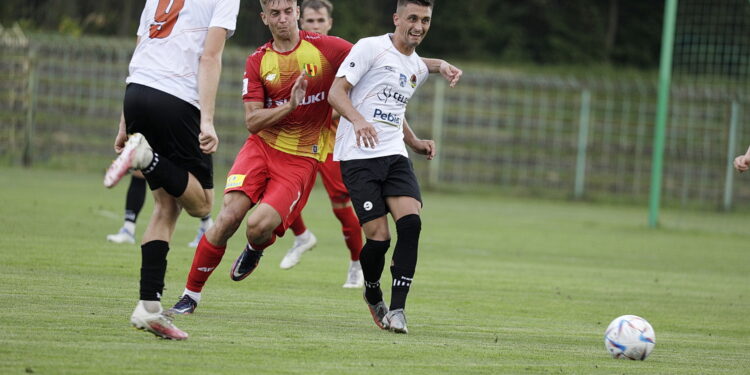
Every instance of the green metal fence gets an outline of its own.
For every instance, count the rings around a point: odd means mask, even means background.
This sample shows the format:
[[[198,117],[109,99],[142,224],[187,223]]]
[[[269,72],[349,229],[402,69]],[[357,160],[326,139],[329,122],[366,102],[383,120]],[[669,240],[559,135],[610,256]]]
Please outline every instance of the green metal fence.
[[[439,140],[439,158],[429,163],[414,155],[415,167],[423,184],[435,188],[466,189],[498,189],[532,195],[645,203],[648,195],[656,101],[656,76],[627,74],[620,77],[583,77],[539,75],[491,71],[467,71],[457,88],[448,88],[434,75],[410,103],[408,117],[417,134]],[[112,146],[122,103],[127,66],[135,41],[94,38],[75,39],[56,36],[33,36],[27,39],[18,30],[2,30],[0,66],[0,160],[7,164],[48,165],[62,168],[103,170],[113,156]],[[729,143],[730,136],[750,142],[750,127],[743,125],[743,114],[750,113],[747,89],[695,82],[675,82],[672,88],[671,114],[666,136],[663,202],[669,205],[719,207],[750,198],[750,187],[738,179],[726,179],[728,157],[742,147]],[[216,123],[221,142],[216,162],[219,167],[228,167],[247,135],[243,122],[241,84],[245,58],[250,51],[229,44],[223,59],[224,66],[218,99]]]

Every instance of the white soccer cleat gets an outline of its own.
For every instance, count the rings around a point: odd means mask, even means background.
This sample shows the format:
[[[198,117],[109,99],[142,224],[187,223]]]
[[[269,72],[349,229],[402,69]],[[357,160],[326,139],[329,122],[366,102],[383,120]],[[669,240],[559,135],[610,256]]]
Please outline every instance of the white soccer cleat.
[[[305,236],[301,239],[297,237],[292,248],[288,250],[288,251],[282,260],[280,264],[280,269],[289,269],[293,267],[298,264],[300,260],[302,255],[307,251],[311,250],[317,243],[317,239],[313,233],[308,231],[309,235]]]
[[[359,261],[351,261],[348,271],[347,281],[343,284],[343,288],[362,288],[364,285],[364,278],[362,269]]]
[[[126,228],[122,227],[117,234],[110,234],[106,236],[107,241],[119,244],[127,243],[128,244],[135,244],[135,238],[134,234],[129,232]]]
[[[131,168],[139,170],[144,168],[149,165],[153,157],[153,151],[143,135],[139,133],[135,133],[130,135],[120,155],[115,159],[106,172],[104,179],[104,186],[108,188],[114,187]]]
[[[188,338],[188,334],[175,326],[170,318],[164,315],[161,307],[159,304],[159,312],[151,313],[147,311],[144,305],[144,301],[139,301],[131,316],[131,324],[138,329],[147,331],[159,337],[175,340],[184,340]]]
[[[407,334],[408,330],[406,324],[406,318],[403,309],[396,309],[388,312],[382,319],[384,328],[389,330],[394,333]]]
[[[204,229],[203,225],[198,228],[196,236],[193,241],[192,241],[187,245],[192,248],[197,248],[198,245],[201,239],[207,230],[213,225],[213,221],[212,219],[208,219],[208,223]]]

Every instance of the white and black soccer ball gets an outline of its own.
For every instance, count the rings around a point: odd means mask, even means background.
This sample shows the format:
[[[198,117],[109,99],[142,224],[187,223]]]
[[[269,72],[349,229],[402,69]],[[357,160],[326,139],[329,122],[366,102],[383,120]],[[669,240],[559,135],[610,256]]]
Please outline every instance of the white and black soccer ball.
[[[623,315],[613,320],[606,329],[604,337],[604,342],[606,350],[610,353],[613,358],[636,360],[645,360],[650,354],[654,348],[656,342],[655,337],[655,333],[651,325],[643,318],[633,315]]]

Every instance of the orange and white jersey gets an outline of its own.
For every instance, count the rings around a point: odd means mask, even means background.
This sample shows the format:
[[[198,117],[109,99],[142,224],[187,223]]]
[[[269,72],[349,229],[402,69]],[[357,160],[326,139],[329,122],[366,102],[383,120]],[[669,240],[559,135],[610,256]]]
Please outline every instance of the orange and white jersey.
[[[140,38],[140,42],[136,48],[130,63],[127,83],[138,83],[173,95],[199,108],[198,76],[199,60],[202,54],[209,27],[221,27],[228,31],[227,38],[234,33],[240,0],[147,0],[141,16],[137,34]]]

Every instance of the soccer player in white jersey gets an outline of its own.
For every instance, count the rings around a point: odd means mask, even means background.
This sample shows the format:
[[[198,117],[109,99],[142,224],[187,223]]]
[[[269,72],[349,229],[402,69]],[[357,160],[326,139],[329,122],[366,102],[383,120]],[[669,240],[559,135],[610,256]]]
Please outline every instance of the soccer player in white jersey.
[[[366,38],[357,42],[340,68],[330,91],[329,101],[342,117],[338,127],[333,159],[341,161],[342,174],[366,237],[366,242],[360,254],[360,260],[365,280],[364,297],[375,322],[380,328],[399,333],[408,333],[404,311],[407,295],[415,273],[421,224],[420,211],[422,206],[420,190],[405,145],[409,145],[413,151],[432,159],[436,152],[434,141],[418,139],[405,121],[406,106],[416,90],[434,69],[427,66],[415,51],[431,26],[432,0],[398,0],[396,12],[393,16],[395,31],[391,34]],[[397,237],[390,268],[393,281],[390,308],[386,307],[380,286],[380,279],[385,263],[385,254],[391,244],[387,218],[389,212],[396,224]],[[460,78],[462,71],[438,59],[440,71],[454,86]]]
[[[188,334],[177,328],[163,312],[160,302],[167,264],[166,258],[170,241],[180,212],[183,208],[193,217],[204,217],[211,212],[213,200],[213,174],[211,154],[215,152],[219,142],[213,124],[215,101],[221,69],[221,57],[226,39],[234,33],[240,0],[147,0],[139,23],[137,45],[130,63],[123,112],[114,146],[119,155],[105,175],[104,183],[108,188],[117,183],[131,168],[143,172],[154,197],[154,210],[142,241],[142,262],[140,274],[140,299],[131,317],[131,324],[163,338],[180,340],[187,339]]]

